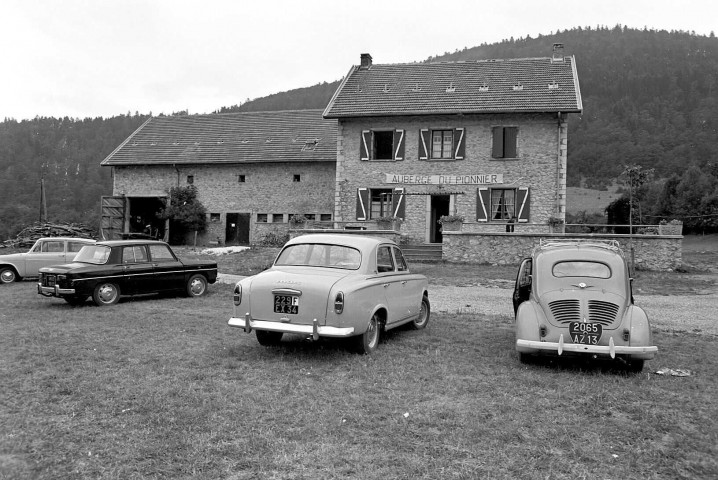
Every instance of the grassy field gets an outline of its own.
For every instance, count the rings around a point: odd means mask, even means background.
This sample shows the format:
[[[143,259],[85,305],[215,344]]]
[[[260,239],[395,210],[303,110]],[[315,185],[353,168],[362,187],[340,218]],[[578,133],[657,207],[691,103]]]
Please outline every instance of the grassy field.
[[[232,312],[230,285],[216,284],[203,299],[151,298],[124,300],[112,307],[75,306],[36,295],[32,281],[0,286],[0,479],[130,479],[134,478],[289,479],[614,478],[659,479],[718,477],[718,368],[716,336],[658,330],[654,332],[660,355],[641,374],[631,375],[612,365],[552,361],[528,366],[520,364],[513,349],[512,318],[506,316],[434,314],[426,331],[390,331],[373,357],[355,355],[344,341],[310,342],[292,335],[277,348],[261,348],[254,337],[225,325]],[[427,265],[415,265],[439,285],[466,284],[511,279],[515,268]],[[690,267],[686,273],[646,274],[636,281],[645,289],[670,289],[682,284],[686,295],[715,285],[715,271]],[[220,260],[221,265],[235,264],[233,270],[260,269],[270,251]],[[662,376],[653,373],[661,366],[691,370],[689,377]],[[688,255],[699,260],[714,259],[710,243]]]

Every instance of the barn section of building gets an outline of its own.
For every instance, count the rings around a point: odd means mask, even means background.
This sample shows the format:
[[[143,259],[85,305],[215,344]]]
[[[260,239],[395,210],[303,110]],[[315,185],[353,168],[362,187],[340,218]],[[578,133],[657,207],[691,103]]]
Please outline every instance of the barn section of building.
[[[231,245],[255,243],[274,233],[285,233],[291,216],[301,214],[318,221],[333,220],[337,143],[337,121],[323,119],[321,110],[286,111],[152,117],[102,161],[100,165],[111,167],[113,174],[113,196],[103,198],[101,229],[103,238],[120,238],[124,234],[151,232],[154,237],[170,239],[169,224],[155,215],[169,198],[169,188],[191,184],[197,188],[199,201],[207,208],[209,216],[208,228],[197,241],[201,244],[224,244]]]

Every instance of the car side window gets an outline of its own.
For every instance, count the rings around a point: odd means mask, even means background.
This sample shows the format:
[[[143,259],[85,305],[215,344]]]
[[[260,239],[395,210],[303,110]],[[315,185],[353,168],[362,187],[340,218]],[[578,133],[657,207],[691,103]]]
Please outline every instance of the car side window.
[[[64,245],[62,241],[47,241],[42,244],[42,252],[47,253],[64,253]]]
[[[82,247],[87,244],[76,242],[68,242],[68,244],[67,251],[71,253],[75,253],[79,252]]]
[[[147,261],[147,257],[146,252],[144,246],[127,246],[123,248],[123,263],[139,263]]]
[[[394,272],[394,263],[393,258],[391,254],[391,248],[388,246],[380,246],[377,252],[377,270],[379,273],[386,272]]]
[[[403,255],[402,251],[398,248],[393,248],[393,249],[398,271],[408,271],[408,266]]]
[[[163,262],[170,262],[174,261],[174,257],[168,247],[160,244],[161,245],[150,245],[149,248],[152,261],[160,263]]]

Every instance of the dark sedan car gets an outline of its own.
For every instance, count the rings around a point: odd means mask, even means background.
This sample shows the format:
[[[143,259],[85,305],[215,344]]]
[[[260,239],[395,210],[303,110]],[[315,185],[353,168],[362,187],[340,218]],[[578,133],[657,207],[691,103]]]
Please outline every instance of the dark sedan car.
[[[141,240],[124,240],[122,241],[105,241],[83,247],[77,255],[72,263],[41,268],[39,272],[38,293],[50,297],[60,297],[71,304],[82,304],[91,296],[96,305],[100,306],[116,304],[121,296],[138,295],[165,292],[180,292],[192,297],[200,296],[205,293],[208,284],[215,283],[217,276],[217,262],[182,260],[178,259],[170,247],[165,242]]]

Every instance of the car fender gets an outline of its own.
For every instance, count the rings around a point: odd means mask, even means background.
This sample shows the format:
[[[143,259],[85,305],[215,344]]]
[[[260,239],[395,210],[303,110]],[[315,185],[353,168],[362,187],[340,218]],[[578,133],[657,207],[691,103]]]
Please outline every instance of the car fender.
[[[19,277],[23,277],[27,276],[27,269],[26,264],[25,253],[18,253],[16,254],[3,255],[0,259],[0,267],[10,267],[14,269],[16,273]]]
[[[651,327],[646,312],[641,308],[631,304],[626,311],[624,319],[624,325],[629,325],[630,339],[630,346],[653,346],[653,341]],[[645,358],[653,358],[653,353],[648,357]]]
[[[243,316],[248,313],[251,315],[251,291],[252,281],[255,276],[252,276],[241,279],[234,285],[238,284],[242,287],[242,292],[241,301],[239,305],[235,306],[236,312],[235,316],[239,315]]]
[[[537,306],[535,302],[529,300],[521,303],[518,307],[516,315],[516,324],[515,326],[516,340],[540,341],[540,336],[539,329],[541,322],[545,320],[543,313]],[[527,348],[519,350],[525,353],[536,353],[536,349]]]

